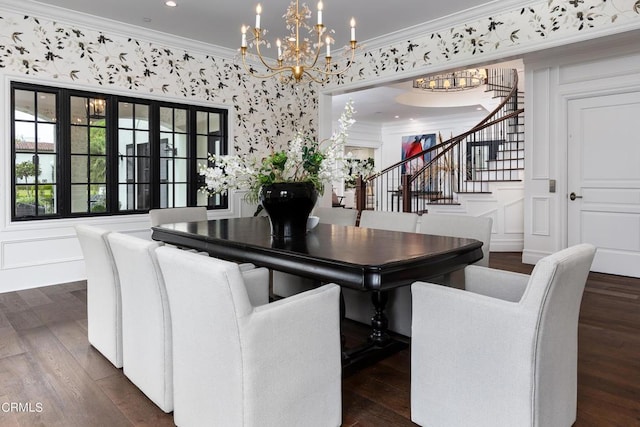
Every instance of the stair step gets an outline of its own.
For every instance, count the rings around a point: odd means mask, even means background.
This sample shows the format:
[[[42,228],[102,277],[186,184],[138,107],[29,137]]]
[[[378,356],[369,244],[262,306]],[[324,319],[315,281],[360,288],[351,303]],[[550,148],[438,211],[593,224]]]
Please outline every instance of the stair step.
[[[474,177],[476,181],[521,181],[521,169],[504,169],[502,170],[480,170],[476,171]]]
[[[462,183],[461,188],[456,192],[461,193],[483,193],[490,194],[491,192],[489,189],[489,183],[480,181],[466,181]]]
[[[498,170],[496,171],[505,170],[511,170],[524,169],[524,158],[520,158],[516,159],[510,159],[488,160],[487,163],[487,169],[490,170]]]

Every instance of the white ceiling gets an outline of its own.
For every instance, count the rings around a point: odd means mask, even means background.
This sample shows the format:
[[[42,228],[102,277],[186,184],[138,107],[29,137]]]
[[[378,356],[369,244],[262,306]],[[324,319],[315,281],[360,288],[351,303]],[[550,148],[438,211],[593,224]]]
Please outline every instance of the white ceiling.
[[[240,43],[240,26],[255,24],[255,4],[262,2],[261,27],[268,29],[267,38],[274,39],[285,35],[285,25],[282,17],[290,0],[237,0],[233,1],[197,0],[177,0],[177,8],[166,7],[163,0],[42,0],[33,4],[42,3],[161,32],[218,46],[225,49],[237,50]],[[349,21],[353,16],[356,20],[356,38],[363,43],[427,22],[489,3],[487,0],[452,0],[427,2],[421,0],[378,1],[366,0],[324,0],[323,21],[328,28],[335,30],[334,38],[336,47],[347,45],[349,36]],[[350,93],[334,99],[334,112],[339,115],[348,97],[354,100],[358,121],[377,123],[457,114],[475,111],[479,104],[451,107],[419,107],[404,105],[395,102],[396,96],[410,89],[411,82]],[[307,2],[313,13],[311,20],[315,22],[316,0]]]

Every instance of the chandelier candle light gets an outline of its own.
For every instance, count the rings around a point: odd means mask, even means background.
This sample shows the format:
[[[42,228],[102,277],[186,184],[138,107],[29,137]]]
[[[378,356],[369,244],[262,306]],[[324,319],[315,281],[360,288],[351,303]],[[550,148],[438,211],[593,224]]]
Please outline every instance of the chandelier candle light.
[[[300,82],[305,76],[318,83],[323,83],[331,76],[336,76],[342,74],[350,67],[354,60],[357,43],[355,37],[355,19],[351,18],[350,24],[351,28],[350,52],[351,56],[344,68],[340,70],[332,63],[331,48],[332,38],[323,23],[323,1],[318,2],[317,9],[317,23],[312,26],[306,22],[311,16],[311,10],[303,3],[300,9],[299,0],[295,0],[290,3],[284,16],[286,23],[286,27],[290,34],[283,39],[276,39],[277,59],[271,63],[264,56],[260,49],[261,45],[270,46],[262,37],[267,31],[261,27],[261,18],[262,8],[259,3],[256,8],[255,26],[253,30],[253,39],[248,43],[247,36],[248,26],[243,25],[241,29],[242,37],[240,50],[242,55],[242,61],[246,71],[254,77],[267,78],[290,71],[290,76],[284,76],[286,81],[292,79],[296,82]],[[260,74],[248,65],[246,61],[248,46],[255,47],[255,55],[268,70],[267,74]],[[324,66],[317,64],[323,46],[326,46],[325,61]],[[314,33],[318,40],[314,42],[300,33],[305,30],[310,34]]]

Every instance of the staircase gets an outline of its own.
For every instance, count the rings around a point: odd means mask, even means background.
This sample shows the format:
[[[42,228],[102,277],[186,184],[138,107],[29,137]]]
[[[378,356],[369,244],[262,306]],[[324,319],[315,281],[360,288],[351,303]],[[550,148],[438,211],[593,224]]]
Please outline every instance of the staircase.
[[[493,92],[494,96],[501,99],[500,104],[479,123],[467,132],[444,141],[440,138],[438,144],[391,166],[368,178],[359,180],[356,190],[356,201],[358,209],[415,212],[427,212],[430,205],[450,205],[459,203],[459,195],[467,193],[490,193],[491,182],[521,181],[524,167],[524,95],[518,89],[517,70],[489,69],[487,79],[486,90]],[[409,163],[419,158],[429,159],[421,169],[411,174],[403,174],[402,170],[410,170]]]

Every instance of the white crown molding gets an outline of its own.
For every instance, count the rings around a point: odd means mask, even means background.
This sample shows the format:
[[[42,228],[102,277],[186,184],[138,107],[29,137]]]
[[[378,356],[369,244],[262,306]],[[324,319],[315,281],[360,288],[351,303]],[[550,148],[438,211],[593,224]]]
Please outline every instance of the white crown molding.
[[[192,52],[232,60],[237,55],[237,51],[215,45],[194,40],[158,31],[124,23],[75,11],[30,0],[0,0],[0,9],[23,15],[27,13],[40,18],[61,22],[104,33],[110,33],[127,38],[132,38],[182,49]]]

